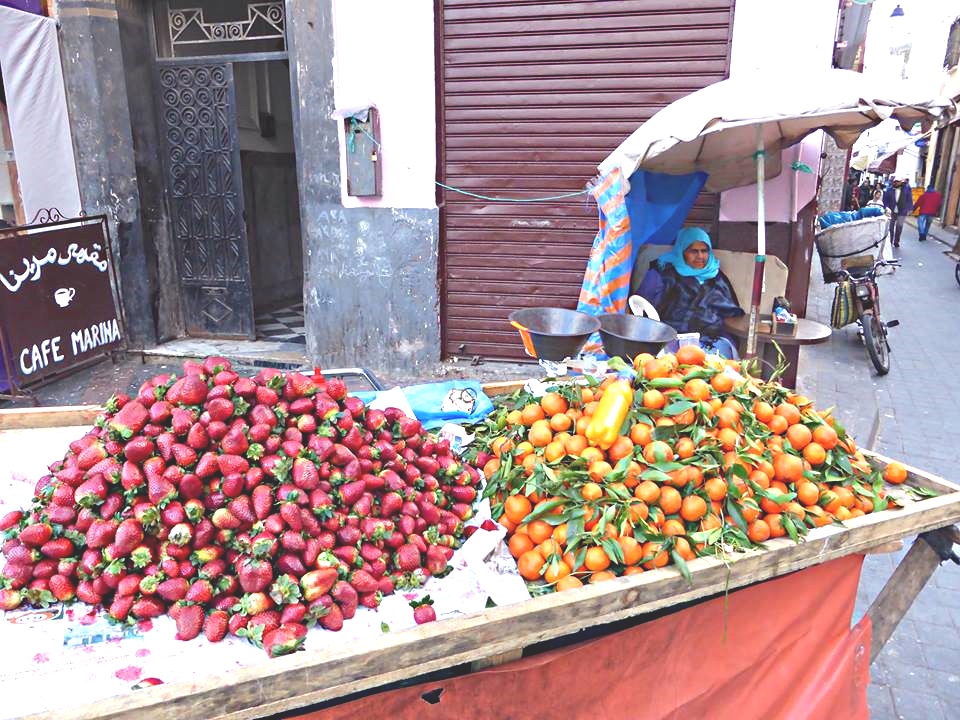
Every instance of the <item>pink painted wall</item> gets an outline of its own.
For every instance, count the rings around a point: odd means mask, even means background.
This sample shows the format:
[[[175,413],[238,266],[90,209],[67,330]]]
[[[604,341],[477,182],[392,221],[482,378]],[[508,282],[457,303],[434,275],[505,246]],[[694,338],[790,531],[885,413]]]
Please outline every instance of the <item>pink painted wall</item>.
[[[343,204],[347,207],[431,208],[436,206],[435,184],[437,152],[436,129],[434,47],[434,17],[432,0],[365,0],[333,0],[335,55],[334,61],[335,101],[338,109],[375,105],[380,113],[382,180],[383,196],[377,199],[355,198],[346,195],[346,149],[342,129],[339,134]],[[330,119],[341,127],[343,121]]]

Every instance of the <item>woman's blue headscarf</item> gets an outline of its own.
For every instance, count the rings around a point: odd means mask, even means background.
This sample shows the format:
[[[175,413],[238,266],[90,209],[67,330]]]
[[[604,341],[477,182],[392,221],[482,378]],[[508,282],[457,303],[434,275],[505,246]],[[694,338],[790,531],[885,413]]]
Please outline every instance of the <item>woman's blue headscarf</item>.
[[[672,249],[660,257],[658,266],[672,265],[678,274],[685,277],[694,277],[701,285],[707,280],[716,277],[720,269],[719,262],[712,251],[712,244],[708,233],[699,227],[684,227],[678,234]],[[685,250],[695,242],[704,242],[710,250],[709,258],[704,268],[700,269],[694,268],[687,263],[683,256]]]

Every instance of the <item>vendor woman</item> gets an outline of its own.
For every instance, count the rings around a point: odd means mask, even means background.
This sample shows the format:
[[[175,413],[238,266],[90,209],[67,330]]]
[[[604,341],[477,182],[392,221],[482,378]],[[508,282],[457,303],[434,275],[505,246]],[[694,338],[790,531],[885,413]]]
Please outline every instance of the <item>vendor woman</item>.
[[[653,262],[643,278],[637,292],[655,307],[662,321],[670,325],[680,333],[700,332],[700,344],[709,352],[714,352],[728,358],[737,357],[733,336],[724,329],[724,319],[745,314],[740,307],[734,290],[729,280],[720,269],[719,262],[713,253],[709,235],[702,228],[686,227],[679,232],[672,249]]]

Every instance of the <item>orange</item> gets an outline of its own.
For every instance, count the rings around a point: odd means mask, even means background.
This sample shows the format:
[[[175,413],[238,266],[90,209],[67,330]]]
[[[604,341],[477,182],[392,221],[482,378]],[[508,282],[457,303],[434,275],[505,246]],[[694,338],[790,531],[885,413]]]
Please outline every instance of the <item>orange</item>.
[[[696,558],[696,554],[691,547],[688,541],[683,537],[676,537],[674,541],[674,549],[683,559],[689,561]]]
[[[801,422],[801,414],[799,409],[795,406],[789,403],[780,403],[775,410],[775,415],[783,416],[790,426]]]
[[[506,424],[513,426],[523,424],[523,418],[521,410],[512,410],[507,414],[506,419]]]
[[[733,378],[724,373],[718,373],[711,378],[710,383],[714,390],[719,393],[726,393],[733,390],[735,382]]]
[[[522,465],[526,475],[530,476],[533,472],[535,466],[543,463],[543,461],[541,457],[535,454],[529,454],[523,458]]]
[[[774,415],[767,424],[771,431],[772,432],[777,435],[781,435],[786,432],[789,426],[788,421],[783,417],[779,415]]]
[[[706,501],[698,495],[689,495],[682,500],[680,513],[684,520],[691,522],[699,520],[707,514],[708,508]]]
[[[647,463],[651,464],[656,463],[670,462],[674,460],[674,453],[670,445],[663,441],[653,440],[644,447],[643,456]]]
[[[893,461],[888,464],[884,470],[883,477],[888,483],[895,484],[901,484],[907,479],[908,473],[905,466],[901,463],[897,461]]]
[[[706,353],[704,349],[698,345],[682,345],[676,350],[675,357],[678,364],[685,365],[703,365],[706,358]]]
[[[783,537],[787,534],[782,522],[782,516],[779,514],[770,514],[764,518],[770,530],[770,536],[775,538],[778,537]]]
[[[628,536],[622,536],[617,539],[624,557],[624,564],[628,566],[637,564],[643,558],[642,546],[635,538]]]
[[[544,457],[546,461],[551,463],[563,458],[566,454],[566,450],[563,443],[558,441],[552,441],[544,448]]]
[[[572,436],[567,440],[564,441],[564,443],[567,453],[571,455],[579,455],[588,446],[588,442],[583,435],[578,434]]]
[[[696,418],[695,410],[692,407],[674,416],[673,421],[676,425],[684,426],[692,424]]]
[[[741,438],[741,437],[736,431],[731,428],[721,428],[717,434],[717,440],[723,450],[727,452],[735,450]]]
[[[574,421],[572,417],[565,413],[559,413],[552,416],[549,421],[549,426],[551,430],[557,433],[568,431],[572,426]]]
[[[660,486],[652,480],[645,480],[640,483],[635,490],[633,495],[647,504],[651,505],[657,502],[661,494]]]
[[[665,536],[676,536],[685,535],[686,529],[681,521],[672,518],[665,521],[664,522],[661,529],[661,533]]]
[[[518,567],[520,575],[527,580],[536,580],[540,578],[540,574],[545,562],[539,551],[534,549],[525,552],[518,557]]]
[[[545,415],[541,406],[537,403],[530,403],[521,410],[522,423],[527,426],[532,426],[535,421],[544,419]]]
[[[786,438],[790,443],[794,450],[801,451],[811,443],[813,439],[813,435],[809,428],[802,424],[798,423],[790,426],[786,433]]]
[[[759,470],[755,470],[749,474],[749,479],[763,489],[769,488],[770,484],[770,476]]]
[[[722,527],[722,522],[719,516],[716,512],[710,512],[701,522],[701,530],[706,531],[717,529]]]
[[[564,413],[569,409],[569,403],[563,396],[556,392],[548,392],[541,397],[540,401],[540,405],[546,415],[551,416]]]
[[[584,559],[584,566],[589,570],[595,572],[605,570],[609,567],[611,561],[605,550],[599,546],[594,546],[587,549]]]
[[[649,558],[643,564],[644,568],[650,570],[666,566],[670,560],[669,554],[665,551],[660,543],[651,541],[647,541],[642,547],[644,558]]]
[[[784,513],[792,515],[796,520],[802,521],[806,515],[805,511],[799,503],[792,501],[789,502],[784,505]]]
[[[643,447],[652,442],[653,430],[652,426],[642,423],[637,423],[630,428],[630,439],[634,444]]]
[[[485,477],[489,479],[498,471],[500,466],[500,462],[499,458],[495,457],[489,460],[484,466],[482,470]]]
[[[640,565],[636,565],[624,567],[623,576],[627,576],[636,574],[640,574],[644,572],[644,570]]]
[[[532,453],[535,449],[531,443],[527,441],[523,441],[517,445],[513,452],[515,458],[521,459]]]
[[[760,514],[760,510],[759,506],[754,498],[748,497],[743,499],[739,502],[738,506],[744,521],[749,524],[758,518]]]
[[[712,388],[707,382],[699,378],[695,378],[686,382],[683,389],[684,396],[692,400],[699,401],[703,401],[709,399],[712,394]]]
[[[632,523],[636,523],[640,520],[645,520],[649,517],[650,511],[649,506],[644,502],[640,500],[636,500],[629,503],[630,520]]]
[[[591,501],[599,499],[603,494],[603,490],[601,486],[595,482],[588,482],[581,486],[581,496],[584,500]]]
[[[727,407],[721,407],[716,411],[715,416],[717,420],[717,426],[720,428],[735,428],[739,420],[739,416],[733,408]]]
[[[581,388],[581,402],[584,404],[591,402],[595,399],[593,389],[591,388]]]
[[[553,584],[570,575],[571,571],[569,567],[562,561],[546,563],[547,565],[543,575],[544,579],[547,583]]]
[[[635,445],[632,440],[626,436],[618,436],[607,452],[610,463],[616,463],[625,457],[631,456]]]
[[[826,459],[826,452],[823,447],[823,446],[816,442],[810,442],[807,446],[803,448],[803,457],[813,466],[818,466],[824,463]]]
[[[787,482],[796,482],[802,479],[804,470],[802,461],[799,457],[786,453],[782,453],[775,457],[773,463],[775,479]]]
[[[643,468],[638,462],[630,461],[628,465],[624,483],[627,488],[633,488],[637,486],[640,481],[640,477],[643,471]]]
[[[681,459],[687,459],[693,455],[695,450],[695,445],[691,437],[683,436],[676,441],[674,449],[677,455]]]
[[[591,479],[596,482],[599,482],[613,471],[612,466],[604,460],[598,460],[591,463],[588,468],[588,472]]]
[[[552,539],[560,545],[566,545],[567,539],[567,523],[561,523],[554,528],[552,535]]]
[[[528,433],[528,440],[536,448],[544,447],[552,441],[553,435],[549,422],[546,420],[537,420],[532,425]]]
[[[830,425],[818,425],[813,432],[813,440],[822,446],[826,450],[831,450],[838,444],[839,440],[837,433]]]
[[[753,405],[752,410],[757,420],[763,423],[768,423],[774,416],[774,409],[770,404],[760,400],[757,400]]]
[[[670,365],[660,359],[654,359],[647,362],[643,365],[643,374],[646,379],[653,379],[665,377],[673,371]]]
[[[705,482],[704,487],[710,500],[720,501],[726,497],[728,487],[726,481],[718,477],[709,479]]]
[[[535,545],[539,545],[552,536],[553,526],[541,519],[536,519],[527,524],[527,533],[531,540]]]
[[[504,503],[504,514],[512,523],[520,523],[532,510],[532,505],[529,499],[522,495],[512,495],[507,497]]]
[[[807,481],[798,483],[796,487],[797,499],[801,505],[808,506],[816,504],[819,499],[820,493],[819,487],[815,483]]]
[[[514,446],[512,441],[508,438],[504,436],[496,437],[491,444],[491,451],[497,458],[501,457],[503,453],[510,453],[513,449]]]
[[[645,391],[642,395],[642,406],[649,409],[662,409],[666,403],[666,399],[663,393],[656,389],[652,389]]]
[[[616,578],[616,574],[611,571],[599,571],[592,574],[589,581],[592,584],[612,580]]]
[[[678,513],[682,505],[682,500],[680,492],[676,489],[670,486],[665,486],[661,489],[658,503],[663,512],[669,515]]]
[[[514,558],[518,558],[526,552],[533,549],[535,544],[526,534],[518,534],[513,535],[508,542],[508,548],[511,554]]]
[[[747,532],[748,538],[755,543],[762,543],[769,539],[771,534],[770,526],[763,519],[757,519],[748,525]]]
[[[582,581],[577,577],[572,575],[568,575],[559,579],[556,584],[555,591],[560,592],[582,587],[583,585]]]

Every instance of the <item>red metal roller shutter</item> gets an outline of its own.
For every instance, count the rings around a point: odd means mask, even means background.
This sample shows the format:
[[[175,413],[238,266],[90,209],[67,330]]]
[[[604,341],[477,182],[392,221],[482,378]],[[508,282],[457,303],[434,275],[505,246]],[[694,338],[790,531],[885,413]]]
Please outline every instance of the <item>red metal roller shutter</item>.
[[[583,189],[601,160],[655,111],[692,91],[726,77],[734,0],[595,0],[590,2],[525,0],[438,0],[438,63],[442,178],[446,184],[483,195],[529,198],[557,195]],[[519,337],[505,319],[513,309],[540,306],[574,307],[597,224],[595,203],[588,196],[538,203],[504,203],[481,200],[443,190],[441,270],[444,354],[508,359],[524,358]],[[710,227],[716,222],[718,197],[703,194],[692,211],[691,220]]]

